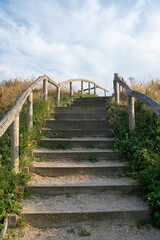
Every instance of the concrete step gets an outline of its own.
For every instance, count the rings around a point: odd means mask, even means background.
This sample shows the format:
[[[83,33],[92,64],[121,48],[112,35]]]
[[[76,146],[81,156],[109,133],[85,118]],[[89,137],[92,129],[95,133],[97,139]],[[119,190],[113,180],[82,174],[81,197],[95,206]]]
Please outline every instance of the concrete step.
[[[34,175],[33,179],[25,188],[30,191],[35,195],[39,194],[44,195],[55,195],[72,194],[85,193],[92,194],[97,193],[106,192],[109,194],[116,194],[127,193],[133,191],[133,190],[138,191],[141,189],[141,185],[137,184],[136,183],[133,179],[125,177],[122,178],[117,176],[113,178],[113,177],[90,175],[78,175],[74,176],[67,176],[57,177],[57,180],[53,177],[43,177],[38,175]]]
[[[131,169],[122,162],[112,161],[99,161],[95,163],[93,163],[89,161],[77,162],[73,161],[69,161],[63,160],[65,161],[51,162],[34,162],[34,167],[33,165],[32,171],[36,174],[42,176],[54,177],[59,176],[67,176],[88,175],[93,175],[97,176],[104,175],[106,176],[117,175],[117,176],[130,170]]]
[[[71,113],[63,112],[61,113],[54,113],[50,116],[53,118],[57,120],[69,119],[73,120],[74,119],[84,119],[88,120],[89,119],[102,120],[106,120],[107,114],[106,112],[102,112],[96,113],[97,112],[89,113],[84,113],[86,112],[77,113],[79,112],[75,113]]]
[[[100,101],[98,102],[103,101],[111,100],[112,96],[107,96],[109,97],[81,97],[73,98],[74,101],[79,101],[83,102],[94,101],[92,102],[96,101]]]
[[[77,137],[80,138],[88,136],[95,137],[93,138],[100,137],[113,137],[113,135],[109,128],[97,129],[70,129],[72,128],[64,129],[54,129],[48,128],[44,128],[41,130],[42,134],[43,134],[48,137],[59,138]]]
[[[52,159],[53,161],[57,160],[61,160],[66,159],[75,160],[79,161],[88,160],[91,158],[95,158],[98,160],[118,160],[120,159],[122,155],[120,152],[111,150],[109,149],[106,150],[102,149],[84,149],[80,148],[82,149],[64,150],[59,150],[41,149],[36,149],[32,151],[37,158],[44,157],[47,159]]]
[[[85,113],[83,112],[87,113],[98,112],[96,113],[101,112],[105,112],[106,110],[106,108],[104,107],[97,106],[99,107],[93,106],[73,106],[71,107],[53,107],[53,112],[56,113],[60,113],[64,112],[69,113],[75,113],[79,112],[80,113],[82,112]]]
[[[147,204],[140,200],[136,197],[130,196],[125,196],[121,197],[120,195],[111,195],[104,193],[100,193],[96,195],[94,194],[77,194],[70,196],[71,195],[49,196],[45,198],[42,196],[38,196],[21,202],[23,209],[21,216],[26,219],[31,225],[39,227],[47,228],[52,227],[67,226],[79,224],[84,225],[87,223],[90,224],[96,223],[115,224],[127,225],[135,224],[141,220],[151,218],[151,212],[149,209]]]
[[[82,138],[63,139],[59,138],[48,138],[44,137],[38,142],[40,146],[49,147],[53,148],[64,149],[65,146],[68,146],[72,148],[84,148],[91,149],[98,148],[103,149],[112,148],[113,150],[114,144],[114,138],[88,138],[90,137]]]
[[[62,129],[60,130],[67,129],[98,129],[102,129],[108,126],[108,124],[107,120],[45,120],[45,127],[55,129]]]
[[[107,103],[108,102],[103,101],[105,102],[93,102],[91,101],[85,102],[74,101],[69,104],[67,105],[71,107],[74,106],[81,106],[94,107],[92,106],[97,107],[106,107]]]

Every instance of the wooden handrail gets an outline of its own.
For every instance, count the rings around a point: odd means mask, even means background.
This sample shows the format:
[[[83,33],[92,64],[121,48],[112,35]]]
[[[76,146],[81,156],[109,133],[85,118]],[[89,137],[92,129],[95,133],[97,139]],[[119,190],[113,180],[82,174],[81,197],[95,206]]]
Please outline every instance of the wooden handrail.
[[[43,82],[43,98],[45,101],[48,97],[48,82],[53,85],[57,88],[57,105],[61,104],[60,103],[60,92],[61,86],[65,84],[70,83],[70,95],[73,96],[73,93],[72,82],[79,81],[81,81],[81,93],[83,93],[84,92],[83,87],[83,82],[88,82],[88,88],[89,94],[91,89],[90,87],[90,83],[94,84],[93,90],[94,88],[94,94],[96,94],[96,89],[97,87],[103,90],[104,90],[105,94],[109,91],[104,88],[100,87],[92,81],[84,79],[78,78],[80,79],[71,79],[67,81],[62,82],[58,84],[45,75],[38,77],[29,87],[27,87],[17,99],[14,104],[11,108],[5,115],[0,122],[0,137],[3,135],[10,125],[11,125],[11,162],[14,167],[15,167],[15,171],[18,172],[19,170],[19,115],[24,104],[27,99],[27,126],[28,130],[32,128],[33,124],[33,91],[38,85],[42,80]]]
[[[3,135],[10,125],[11,125],[11,162],[14,167],[16,172],[19,172],[19,115],[24,104],[27,99],[27,127],[28,129],[32,128],[33,124],[33,91],[38,85],[42,80],[43,82],[43,99],[46,100],[48,96],[48,91],[47,84],[48,82],[57,87],[57,91],[58,93],[59,86],[58,84],[51,80],[48,76],[45,75],[38,78],[28,87],[27,87],[17,99],[14,104],[11,108],[5,115],[0,122],[0,137]]]
[[[135,127],[135,121],[134,104],[134,98],[135,98],[142,102],[147,106],[156,114],[159,116],[160,116],[160,104],[156,101],[150,97],[138,91],[136,91],[130,88],[127,84],[125,80],[117,73],[115,73],[114,76],[114,94],[116,103],[119,104],[119,100],[120,96],[119,91],[120,90],[119,86],[123,86],[121,87],[126,90],[128,97],[128,103],[129,119],[129,123],[130,131],[133,131]]]
[[[108,90],[102,87],[101,87],[94,82],[93,81],[81,78],[76,78],[78,79],[70,79],[66,81],[64,81],[58,84],[61,86],[67,84],[71,82],[75,82],[79,81],[83,82],[81,81],[86,82],[87,82],[95,85],[97,89],[98,88],[101,89],[107,92],[110,92]]]

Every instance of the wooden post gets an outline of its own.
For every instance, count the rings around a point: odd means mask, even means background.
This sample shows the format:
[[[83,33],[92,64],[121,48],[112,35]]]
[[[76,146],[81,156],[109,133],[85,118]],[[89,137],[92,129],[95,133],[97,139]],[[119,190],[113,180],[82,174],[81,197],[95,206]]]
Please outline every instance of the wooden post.
[[[96,95],[96,85],[94,83],[94,95]]]
[[[44,101],[47,100],[48,96],[48,83],[47,79],[44,79],[43,82],[43,99]]]
[[[81,81],[81,94],[85,93],[84,92],[84,81]]]
[[[129,120],[129,127],[131,133],[135,128],[135,116],[134,101],[134,97],[132,97],[128,95],[128,106]]]
[[[90,82],[88,82],[88,90],[89,96],[91,91],[90,85]]]
[[[72,82],[70,82],[70,95],[72,98],[73,94]]]
[[[19,171],[19,114],[15,119],[11,125],[11,163],[14,168],[16,173],[20,172]]]
[[[27,101],[27,129],[30,130],[33,126],[33,92],[30,92],[32,93],[28,96]]]
[[[117,81],[115,79],[114,81],[114,90],[115,100],[116,104],[119,104],[119,85]]]
[[[106,98],[106,91],[104,89],[104,95]]]
[[[57,87],[57,104],[59,107],[60,103],[60,87],[61,86]]]

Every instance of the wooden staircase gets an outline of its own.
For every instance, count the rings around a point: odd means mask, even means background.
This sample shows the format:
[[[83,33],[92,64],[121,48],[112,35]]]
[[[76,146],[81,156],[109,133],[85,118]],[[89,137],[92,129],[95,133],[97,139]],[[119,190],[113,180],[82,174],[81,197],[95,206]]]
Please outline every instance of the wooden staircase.
[[[67,107],[54,107],[53,112],[52,119],[45,122],[45,128],[41,130],[44,136],[39,143],[41,147],[33,151],[37,161],[34,162],[33,173],[33,179],[26,188],[33,192],[33,198],[22,201],[23,209],[22,215],[31,224],[38,227],[54,227],[71,225],[75,224],[98,223],[121,224],[133,224],[145,219],[149,219],[151,213],[146,203],[134,196],[127,195],[131,190],[139,191],[142,187],[132,179],[127,177],[121,177],[125,172],[130,170],[124,161],[124,157],[119,151],[113,150],[114,144],[114,139],[108,126],[107,115],[107,105],[111,97],[92,97],[88,98],[77,98]]]

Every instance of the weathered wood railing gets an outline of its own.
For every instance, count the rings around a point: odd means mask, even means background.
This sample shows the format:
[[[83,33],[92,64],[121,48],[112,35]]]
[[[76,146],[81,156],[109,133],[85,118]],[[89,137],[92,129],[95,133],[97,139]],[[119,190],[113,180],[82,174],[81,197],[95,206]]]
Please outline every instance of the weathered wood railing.
[[[67,81],[62,82],[58,84],[50,79],[48,76],[45,75],[38,78],[19,96],[14,104],[11,108],[6,114],[0,122],[0,137],[3,135],[10,125],[11,125],[11,163],[13,167],[14,167],[16,172],[19,172],[19,115],[24,104],[27,99],[27,127],[29,131],[33,126],[33,91],[43,80],[43,100],[47,100],[48,96],[48,82],[55,86],[57,89],[57,97],[56,101],[58,106],[60,103],[60,92],[61,86],[70,83],[70,96],[73,96],[73,90],[72,83],[77,81],[81,81],[81,93],[83,94],[85,90],[91,91],[90,84],[94,84],[94,94],[96,94],[96,88],[99,88],[104,90],[105,94],[109,91],[105,89],[100,87],[92,81],[84,79],[71,79]],[[88,82],[88,89],[83,90],[83,82]]]
[[[129,127],[130,131],[133,131],[135,128],[135,113],[134,102],[134,98],[135,98],[142,102],[147,106],[156,114],[159,116],[160,116],[160,104],[153,99],[146,95],[142,93],[131,89],[127,84],[123,78],[117,73],[115,73],[114,76],[114,92],[115,100],[116,104],[119,104],[120,100],[120,90],[121,92],[124,88],[126,90],[128,97],[128,104],[129,122]]]
[[[38,86],[41,81],[43,81],[43,99],[46,100],[48,95],[48,91],[47,84],[48,82],[57,87],[57,91],[58,93],[59,85],[53,81],[48,77],[44,75],[35,80],[17,99],[13,106],[12,107],[3,118],[0,122],[0,137],[3,135],[10,125],[11,125],[11,162],[14,167],[15,167],[15,171],[18,172],[19,170],[19,115],[24,104],[27,99],[27,125],[28,131],[33,125],[33,90]]]
[[[92,89],[94,89],[94,96],[96,93],[96,88],[98,88],[102,90],[104,90],[104,94],[106,97],[106,93],[109,92],[107,89],[101,87],[94,82],[93,81],[81,78],[77,78],[79,79],[70,79],[66,81],[60,83],[59,85],[60,87],[66,84],[70,84],[70,96],[73,96],[73,82],[81,82],[81,91],[80,89],[81,94],[84,94],[85,90],[86,92],[87,90],[90,95]],[[84,89],[84,82],[88,83],[88,88],[86,89]],[[91,87],[91,85],[92,84],[95,86]],[[60,95],[59,96],[58,100],[59,98],[60,100]],[[59,93],[60,94],[60,90]]]

